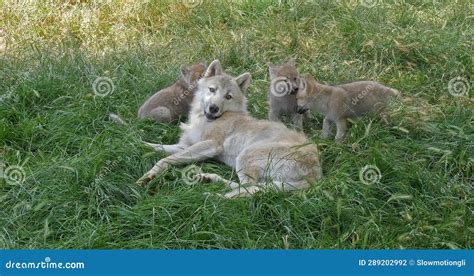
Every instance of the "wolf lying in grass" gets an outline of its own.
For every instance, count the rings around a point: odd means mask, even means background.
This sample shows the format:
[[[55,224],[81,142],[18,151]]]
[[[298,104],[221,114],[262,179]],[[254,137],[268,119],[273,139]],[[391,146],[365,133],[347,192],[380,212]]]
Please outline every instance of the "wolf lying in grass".
[[[157,92],[145,101],[139,109],[138,114],[138,118],[148,118],[163,123],[170,123],[178,121],[180,117],[187,116],[189,112],[194,93],[195,83],[199,78],[201,78],[206,69],[206,65],[203,61],[203,63],[194,64],[188,67],[181,66],[180,71],[180,78],[172,85]]]
[[[255,119],[247,114],[245,92],[250,83],[251,76],[248,72],[237,77],[233,77],[224,73],[219,60],[214,60],[208,68],[203,79],[199,80],[197,90],[193,101],[189,118],[187,123],[181,125],[181,135],[178,144],[172,145],[148,144],[157,150],[163,150],[171,155],[157,162],[155,166],[138,180],[138,184],[144,185],[172,165],[182,165],[211,158],[215,158],[234,168],[237,173],[240,183],[226,180],[215,174],[201,174],[197,177],[202,180],[211,182],[222,181],[227,184],[231,191],[224,195],[228,198],[251,195],[260,190],[269,179],[275,188],[284,191],[303,189],[309,186],[308,180],[316,180],[322,178],[322,173],[317,146],[309,142],[305,135],[289,129],[281,123]]]
[[[277,65],[269,64],[270,85],[268,94],[269,100],[269,120],[274,121],[281,122],[285,117],[292,122],[293,127],[302,131],[303,115],[298,113],[296,99],[295,95],[299,87],[299,76],[294,59],[290,58],[285,64]]]
[[[336,141],[342,140],[345,136],[347,128],[347,118],[356,117],[369,113],[381,113],[390,99],[400,97],[400,91],[387,87],[379,83],[372,81],[361,81],[353,82],[341,85],[332,86],[320,84],[310,75],[306,75],[301,82],[299,91],[296,94],[298,108],[298,112],[302,114],[309,110],[319,113],[324,115],[322,137],[325,139],[329,138],[331,124],[335,123],[337,128],[337,132],[335,137]]]

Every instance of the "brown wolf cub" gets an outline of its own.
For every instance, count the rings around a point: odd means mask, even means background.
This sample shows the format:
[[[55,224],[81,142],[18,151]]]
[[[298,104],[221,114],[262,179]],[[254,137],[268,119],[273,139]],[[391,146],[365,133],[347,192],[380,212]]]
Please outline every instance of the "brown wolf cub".
[[[390,88],[374,81],[360,81],[339,85],[332,86],[319,83],[310,75],[305,75],[301,82],[300,88],[296,95],[299,114],[305,113],[308,109],[324,115],[322,137],[325,139],[329,138],[331,124],[336,123],[337,131],[335,138],[338,141],[344,138],[347,128],[347,118],[357,117],[369,113],[381,113],[391,98],[400,98],[400,93],[397,89]]]
[[[208,66],[204,62],[185,67],[187,66],[181,66],[180,71],[180,78],[172,85],[157,92],[145,101],[139,109],[138,114],[138,118],[149,118],[158,122],[167,123],[176,122],[180,118],[188,115],[193,98],[196,85],[196,81],[200,79]]]

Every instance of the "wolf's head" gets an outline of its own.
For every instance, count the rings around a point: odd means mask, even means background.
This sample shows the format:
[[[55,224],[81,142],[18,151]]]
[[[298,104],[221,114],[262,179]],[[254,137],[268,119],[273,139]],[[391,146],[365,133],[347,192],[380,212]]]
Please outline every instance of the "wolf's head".
[[[299,88],[296,94],[297,106],[297,112],[301,114],[305,113],[309,108],[308,105],[309,101],[308,98],[313,96],[315,92],[315,85],[316,81],[313,76],[312,76],[308,74],[301,79],[299,86]]]
[[[190,66],[181,65],[180,70],[180,80],[188,87],[196,86],[196,82],[203,76],[206,70],[207,66],[206,62],[204,60],[203,62],[190,65]]]
[[[244,94],[250,83],[251,79],[250,73],[245,73],[237,77],[233,77],[224,73],[221,65],[218,60],[214,60],[209,66],[206,71],[203,78],[199,80],[194,104],[195,112],[202,112],[208,121],[212,121],[217,119],[222,116],[225,112],[246,112],[246,99]]]
[[[290,58],[285,64],[277,65],[269,64],[269,72],[271,84],[270,89],[271,94],[277,97],[281,97],[295,94],[298,92],[300,79],[299,76],[294,59]]]

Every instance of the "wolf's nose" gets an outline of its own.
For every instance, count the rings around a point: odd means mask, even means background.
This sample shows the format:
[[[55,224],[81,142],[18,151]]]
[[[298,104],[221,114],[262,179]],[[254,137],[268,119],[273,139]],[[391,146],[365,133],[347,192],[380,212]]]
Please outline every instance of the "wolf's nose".
[[[300,114],[306,113],[305,112],[309,109],[303,106],[297,106],[297,112]]]
[[[295,88],[291,90],[290,95],[293,95],[297,94],[297,93],[299,89],[300,88],[296,87]]]
[[[219,107],[217,105],[213,104],[209,107],[209,111],[214,114],[218,112],[219,112]]]

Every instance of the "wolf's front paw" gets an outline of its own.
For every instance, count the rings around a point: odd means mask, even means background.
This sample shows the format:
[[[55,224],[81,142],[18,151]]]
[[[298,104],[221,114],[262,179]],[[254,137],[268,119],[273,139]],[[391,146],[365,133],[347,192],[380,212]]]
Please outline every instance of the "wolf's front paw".
[[[164,151],[163,145],[161,144],[157,144],[145,142],[144,141],[145,145],[146,145],[152,148],[156,151]]]
[[[148,172],[139,179],[137,180],[136,184],[137,184],[143,187],[147,185],[155,176],[155,175],[149,172]]]
[[[200,182],[205,183],[210,183],[219,182],[221,179],[219,175],[210,173],[197,173],[195,176]]]

